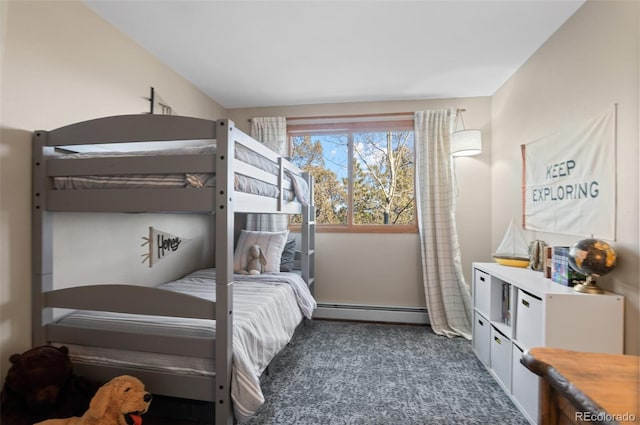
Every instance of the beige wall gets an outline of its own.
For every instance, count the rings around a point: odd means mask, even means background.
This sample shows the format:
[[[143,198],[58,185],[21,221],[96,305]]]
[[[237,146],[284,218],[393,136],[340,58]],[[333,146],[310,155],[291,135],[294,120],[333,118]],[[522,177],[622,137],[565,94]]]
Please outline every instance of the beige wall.
[[[144,113],[150,110],[146,98],[152,85],[179,114],[214,119],[226,116],[224,109],[97,16],[81,2],[65,2],[1,1],[2,27],[1,97],[0,160],[0,330],[0,376],[4,376],[4,369],[11,353],[25,351],[31,344],[30,284],[31,280],[31,199],[31,132],[37,129],[47,130],[82,120],[111,115]],[[126,279],[152,283],[209,263],[210,216],[183,215],[179,218],[157,215],[62,214],[55,217],[55,265],[57,286],[88,281],[121,282]],[[192,240],[181,258],[168,258],[152,269],[140,263],[142,237],[150,224]]]
[[[365,234],[319,233],[316,238],[318,247],[316,269],[317,274],[316,295],[319,302],[393,306],[425,307],[418,234]],[[464,119],[467,128],[478,128],[482,130],[484,149],[482,155],[455,159],[459,190],[457,220],[464,271],[468,283],[471,275],[471,262],[491,260],[490,205],[491,193],[490,176],[491,152],[490,97],[429,100],[417,101],[350,103],[274,107],[228,110],[229,118],[235,121],[237,126],[245,131],[249,131],[248,119],[257,116],[282,116],[289,117],[367,114],[402,112],[441,108],[465,108]]]
[[[638,1],[589,1],[561,27],[492,98],[492,190],[492,245],[496,248],[511,216],[520,217],[522,212],[520,195],[521,165],[519,145],[562,129],[567,125],[578,124],[603,112],[614,104],[618,104],[617,139],[617,239],[614,244],[619,256],[619,264],[616,270],[600,279],[603,287],[626,297],[625,314],[625,352],[632,354],[640,354],[639,339],[640,332],[639,297],[640,256],[639,239],[639,116],[638,99],[639,63]],[[552,245],[571,245],[581,238],[563,235],[538,233],[529,235],[531,239],[542,239]],[[584,312],[585,320],[589,320],[589,312]]]

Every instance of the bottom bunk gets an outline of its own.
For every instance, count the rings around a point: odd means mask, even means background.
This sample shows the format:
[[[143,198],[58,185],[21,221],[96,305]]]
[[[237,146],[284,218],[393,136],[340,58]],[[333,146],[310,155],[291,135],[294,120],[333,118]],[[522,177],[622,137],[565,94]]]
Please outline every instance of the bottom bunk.
[[[152,393],[201,401],[215,401],[215,346],[216,324],[215,320],[91,311],[76,311],[47,326],[48,338],[52,344],[68,346],[77,374],[101,381],[120,374],[130,374],[139,377]],[[310,318],[316,304],[306,284],[297,273],[269,273],[257,275],[234,275],[233,296],[233,363],[231,375],[231,395],[235,419],[242,423],[254,414],[264,401],[260,385],[260,376],[271,361],[290,340],[298,325],[306,318]],[[203,269],[175,281],[161,285],[159,289],[216,301],[215,269]],[[156,349],[144,351],[133,349],[137,335],[142,339],[153,339]],[[153,299],[140,299],[140,304],[153,303]]]

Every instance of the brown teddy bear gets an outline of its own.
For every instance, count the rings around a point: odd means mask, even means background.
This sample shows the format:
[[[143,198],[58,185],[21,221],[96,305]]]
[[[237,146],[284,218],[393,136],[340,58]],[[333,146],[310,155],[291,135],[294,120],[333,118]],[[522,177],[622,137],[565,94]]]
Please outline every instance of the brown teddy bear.
[[[60,347],[46,345],[33,348],[21,354],[13,354],[10,358],[11,366],[8,371],[5,382],[0,395],[0,424],[5,425],[31,425],[36,422],[51,418],[62,418],[82,415],[87,409],[91,399],[100,385],[74,375],[68,349],[64,346]]]

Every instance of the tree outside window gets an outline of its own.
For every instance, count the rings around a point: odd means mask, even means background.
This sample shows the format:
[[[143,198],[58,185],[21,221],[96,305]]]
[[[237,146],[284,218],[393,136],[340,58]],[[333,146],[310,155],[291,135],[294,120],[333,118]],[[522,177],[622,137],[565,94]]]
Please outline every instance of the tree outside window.
[[[319,230],[350,231],[382,231],[399,232],[416,231],[414,179],[414,146],[413,123],[399,122],[359,122],[352,125],[341,124],[339,129],[334,125],[325,127],[297,129],[294,125],[289,128],[292,162],[303,170],[311,173],[314,179],[314,199],[316,210],[316,221]],[[291,224],[300,224],[299,217],[294,217]]]

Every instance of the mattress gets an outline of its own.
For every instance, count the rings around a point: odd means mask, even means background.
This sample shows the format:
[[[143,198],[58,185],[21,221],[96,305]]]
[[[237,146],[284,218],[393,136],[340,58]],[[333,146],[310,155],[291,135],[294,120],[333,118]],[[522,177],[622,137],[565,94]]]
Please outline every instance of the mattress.
[[[276,273],[253,276],[234,275],[234,306],[232,388],[231,392],[236,418],[242,421],[252,416],[265,401],[260,387],[259,377],[272,359],[289,341],[303,317],[311,318],[316,303],[303,279],[297,273]],[[123,314],[119,313],[76,311],[60,321],[64,324],[83,328],[144,333],[148,335],[173,335],[215,338],[215,321],[209,320]],[[79,363],[106,364],[206,376],[215,376],[215,360],[117,349],[65,344],[69,347],[72,360]],[[181,279],[159,286],[164,289],[188,294],[215,301],[215,269],[205,269],[190,274]]]
[[[177,174],[141,174],[111,175],[61,176],[53,177],[53,188],[57,190],[111,189],[174,188],[192,188],[215,187],[215,174],[201,173],[179,173]],[[146,156],[215,154],[217,147],[213,144],[203,146],[151,151],[81,153],[58,155],[54,159],[71,160],[75,159],[133,157]],[[277,198],[280,192],[277,186],[242,174],[235,173],[234,189],[239,191],[268,197]],[[274,175],[279,174],[279,168],[277,164],[242,145],[235,145],[235,157],[239,160],[254,166]],[[300,201],[306,203],[306,197],[304,193],[308,191],[305,181],[285,173],[285,179],[289,182],[293,179],[294,191],[284,189],[284,199],[290,201],[294,200],[296,195],[300,195]]]

